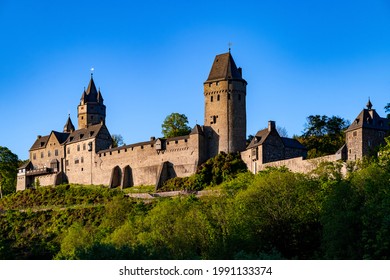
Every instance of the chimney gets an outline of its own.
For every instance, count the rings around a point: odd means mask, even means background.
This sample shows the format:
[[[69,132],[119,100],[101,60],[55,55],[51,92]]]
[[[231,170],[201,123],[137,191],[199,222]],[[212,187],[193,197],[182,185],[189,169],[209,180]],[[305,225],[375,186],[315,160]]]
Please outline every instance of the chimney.
[[[275,130],[275,121],[269,121],[268,124],[268,131],[270,132]]]
[[[37,135],[37,139],[40,139],[42,136],[41,135]]]
[[[150,136],[150,141],[155,141],[156,138],[153,136],[151,138]]]

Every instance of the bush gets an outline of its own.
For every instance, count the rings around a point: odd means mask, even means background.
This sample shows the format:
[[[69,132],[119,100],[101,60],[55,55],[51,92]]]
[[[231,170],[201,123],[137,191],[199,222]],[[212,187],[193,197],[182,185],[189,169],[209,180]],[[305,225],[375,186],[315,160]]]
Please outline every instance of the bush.
[[[183,178],[174,178],[166,181],[163,186],[159,191],[186,190],[190,190],[194,191],[201,190],[210,185],[218,185],[225,181],[231,180],[237,176],[237,174],[247,171],[247,165],[243,162],[239,153],[232,154],[232,153],[227,154],[222,152],[215,157],[208,160],[200,166],[195,174],[189,177]]]

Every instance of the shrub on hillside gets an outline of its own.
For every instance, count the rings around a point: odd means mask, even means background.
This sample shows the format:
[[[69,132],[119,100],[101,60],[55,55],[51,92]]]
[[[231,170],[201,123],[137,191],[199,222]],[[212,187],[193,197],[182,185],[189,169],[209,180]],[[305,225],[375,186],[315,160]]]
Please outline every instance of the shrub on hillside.
[[[177,177],[166,181],[163,186],[159,191],[188,190],[196,191],[201,190],[210,185],[218,185],[225,181],[231,180],[237,176],[237,174],[247,171],[247,165],[243,162],[239,153],[231,153],[227,154],[222,152],[215,157],[208,160],[200,166],[195,174],[189,177],[181,178]]]

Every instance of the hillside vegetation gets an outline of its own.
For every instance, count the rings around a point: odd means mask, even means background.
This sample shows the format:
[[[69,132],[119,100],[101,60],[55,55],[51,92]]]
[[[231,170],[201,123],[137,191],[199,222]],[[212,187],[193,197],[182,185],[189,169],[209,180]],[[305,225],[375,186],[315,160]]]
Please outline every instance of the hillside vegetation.
[[[242,171],[233,176],[227,176],[221,182],[208,187],[220,189],[220,195],[198,198],[192,195],[160,199],[146,204],[141,200],[130,199],[119,190],[112,190],[101,187],[87,187],[75,186],[45,187],[9,195],[0,201],[0,259],[7,259],[390,259],[390,149],[388,145],[382,149],[379,157],[349,167],[350,171],[346,178],[342,178],[339,164],[323,164],[312,174],[305,175],[291,172],[283,168],[266,170],[255,175]]]

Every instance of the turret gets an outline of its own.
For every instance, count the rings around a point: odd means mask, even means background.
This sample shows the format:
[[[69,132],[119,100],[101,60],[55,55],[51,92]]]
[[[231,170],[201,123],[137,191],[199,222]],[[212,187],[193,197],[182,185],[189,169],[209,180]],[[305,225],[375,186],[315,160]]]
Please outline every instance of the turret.
[[[63,132],[66,133],[71,133],[76,130],[75,129],[75,128],[71,120],[70,115],[68,115],[68,118],[66,124],[64,126]]]

